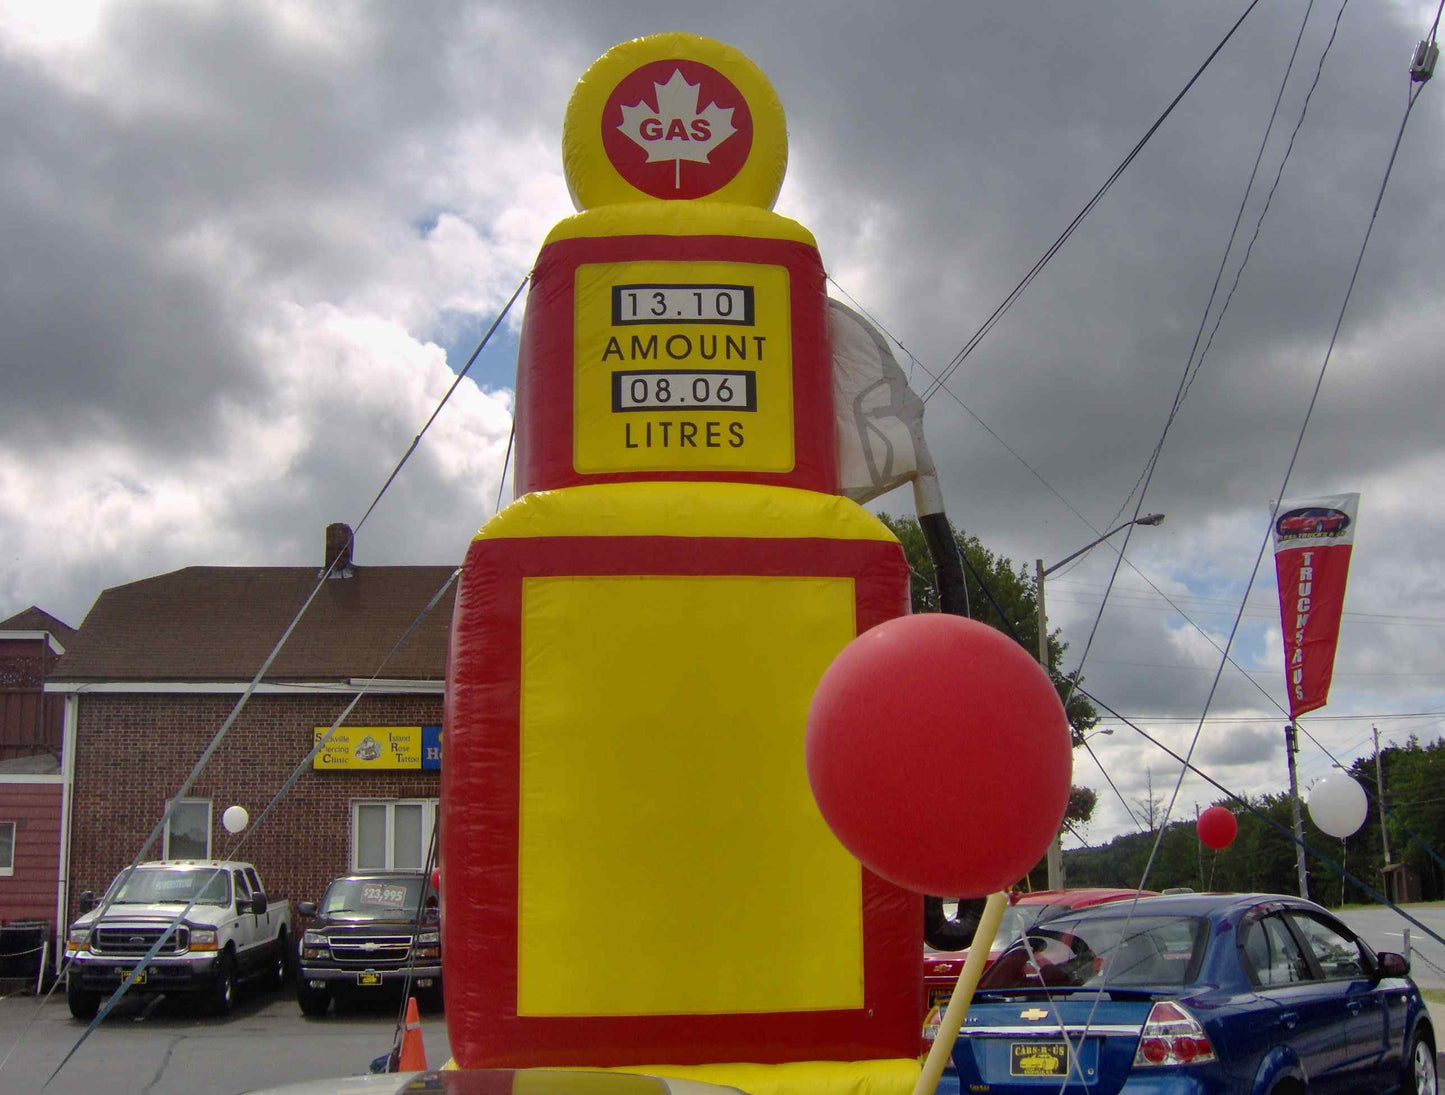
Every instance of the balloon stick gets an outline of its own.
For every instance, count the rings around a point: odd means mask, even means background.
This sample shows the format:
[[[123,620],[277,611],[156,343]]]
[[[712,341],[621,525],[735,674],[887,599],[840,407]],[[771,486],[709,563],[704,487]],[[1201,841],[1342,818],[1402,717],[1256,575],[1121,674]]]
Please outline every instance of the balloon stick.
[[[950,1056],[990,952],[1004,910],[1008,903],[1008,894],[997,891],[988,897],[966,959],[939,1026],[938,1032],[911,1095],[932,1095]]]

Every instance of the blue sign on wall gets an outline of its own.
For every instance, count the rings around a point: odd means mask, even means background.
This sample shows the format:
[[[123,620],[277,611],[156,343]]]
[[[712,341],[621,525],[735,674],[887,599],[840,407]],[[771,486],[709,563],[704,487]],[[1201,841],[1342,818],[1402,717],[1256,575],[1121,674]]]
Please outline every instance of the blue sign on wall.
[[[426,770],[437,770],[441,769],[442,743],[442,727],[439,725],[421,726],[422,734],[422,758],[421,769]]]

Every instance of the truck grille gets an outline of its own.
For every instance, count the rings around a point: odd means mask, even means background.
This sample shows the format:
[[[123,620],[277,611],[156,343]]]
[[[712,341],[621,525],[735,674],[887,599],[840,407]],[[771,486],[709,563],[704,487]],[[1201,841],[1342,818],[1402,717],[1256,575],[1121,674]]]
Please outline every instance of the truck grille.
[[[390,935],[333,934],[328,938],[333,960],[340,965],[353,966],[359,969],[373,968],[390,964],[401,965],[407,961],[412,942],[412,935]]]
[[[91,949],[97,953],[121,956],[144,956],[166,930],[164,926],[138,926],[109,926],[96,929],[92,934]],[[180,925],[159,951],[159,955],[170,955],[186,951],[189,947],[189,929]]]

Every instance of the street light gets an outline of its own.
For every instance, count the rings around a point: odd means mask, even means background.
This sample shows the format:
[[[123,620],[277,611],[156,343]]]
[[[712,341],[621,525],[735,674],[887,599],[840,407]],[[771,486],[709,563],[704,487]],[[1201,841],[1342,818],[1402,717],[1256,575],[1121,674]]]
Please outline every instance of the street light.
[[[1048,635],[1045,602],[1045,579],[1047,575],[1086,553],[1115,534],[1134,525],[1157,526],[1165,520],[1165,514],[1153,513],[1124,523],[1110,530],[1046,569],[1041,558],[1036,559],[1037,592],[1036,597],[1038,633],[1038,660],[1045,671],[1049,671]],[[1063,884],[1061,832],[1050,846],[1047,856],[1048,885],[1050,889],[1061,889]],[[1113,733],[1110,729],[1098,732],[1106,734]]]
[[[1089,740],[1097,736],[1108,736],[1114,733],[1114,728],[1105,728],[1091,731],[1081,736],[1076,747],[1084,745]]]

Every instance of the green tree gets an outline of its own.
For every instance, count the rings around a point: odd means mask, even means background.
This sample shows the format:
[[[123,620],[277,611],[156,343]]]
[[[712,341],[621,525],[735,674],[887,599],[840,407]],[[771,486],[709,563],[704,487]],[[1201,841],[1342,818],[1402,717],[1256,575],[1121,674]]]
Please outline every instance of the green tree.
[[[965,561],[965,581],[971,618],[1012,635],[1034,658],[1038,649],[1038,632],[1036,586],[1023,565],[1015,569],[1010,559],[990,552],[976,536],[967,536],[950,526]],[[912,573],[911,582],[912,609],[915,613],[938,612],[939,608],[934,568],[922,529],[914,517],[879,516],[901,542]],[[1067,647],[1056,630],[1048,635],[1049,669],[1062,700],[1069,696],[1066,711],[1075,747],[1098,721],[1096,708],[1073,690],[1073,675],[1061,676],[1058,666]],[[1089,788],[1073,787],[1065,820],[1076,828],[1086,825],[1092,816],[1097,797]]]

